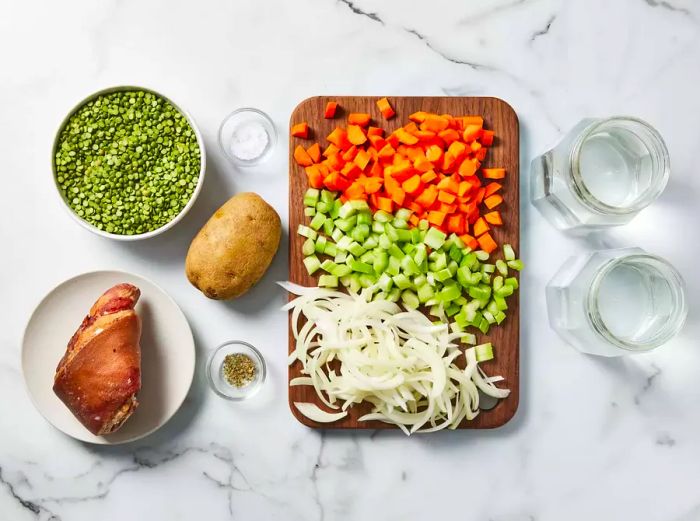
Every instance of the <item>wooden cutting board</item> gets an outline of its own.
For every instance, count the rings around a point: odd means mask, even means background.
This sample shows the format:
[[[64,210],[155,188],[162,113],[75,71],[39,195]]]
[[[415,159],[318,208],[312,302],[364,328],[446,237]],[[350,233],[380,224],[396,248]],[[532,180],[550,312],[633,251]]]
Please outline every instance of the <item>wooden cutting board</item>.
[[[337,126],[346,126],[348,114],[352,112],[370,113],[375,123],[389,132],[408,122],[408,115],[417,111],[451,114],[455,116],[468,115],[480,115],[484,117],[484,127],[495,131],[496,138],[486,158],[484,167],[506,167],[508,174],[503,183],[504,204],[500,207],[505,222],[503,227],[492,227],[492,233],[499,245],[510,243],[519,256],[519,128],[517,116],[511,106],[498,98],[488,97],[390,97],[390,101],[397,115],[388,121],[383,118],[376,105],[377,97],[351,96],[319,96],[306,99],[295,108],[290,119],[290,125],[307,121],[311,130],[310,139],[289,137],[289,281],[306,286],[316,286],[316,277],[308,275],[303,264],[302,245],[305,239],[296,233],[299,223],[308,223],[303,212],[303,196],[308,187],[305,173],[293,158],[293,150],[299,143],[306,147],[319,140],[323,149],[327,144],[325,137]],[[508,299],[507,319],[498,327],[492,327],[488,335],[477,334],[478,343],[490,341],[494,344],[495,360],[480,364],[488,375],[502,375],[506,380],[498,385],[511,389],[511,394],[490,410],[484,410],[471,422],[463,422],[458,428],[492,428],[502,426],[514,416],[519,403],[519,291]],[[332,424],[320,424],[301,415],[292,402],[313,402],[321,405],[312,386],[295,386],[289,388],[289,403],[291,411],[300,422],[312,428],[339,429],[376,429],[397,427],[377,421],[359,423],[358,418],[370,410],[368,404],[350,407],[348,416]],[[323,119],[324,109],[327,101],[337,101],[339,106],[335,119]],[[300,376],[301,365],[298,361],[289,367],[289,379]],[[289,339],[289,352],[294,351],[294,340],[290,326]],[[499,249],[491,258],[503,258]]]

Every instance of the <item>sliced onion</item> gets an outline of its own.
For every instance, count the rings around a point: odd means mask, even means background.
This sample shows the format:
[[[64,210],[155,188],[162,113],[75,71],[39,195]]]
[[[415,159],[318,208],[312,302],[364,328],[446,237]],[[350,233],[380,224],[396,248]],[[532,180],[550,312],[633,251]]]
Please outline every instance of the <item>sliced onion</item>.
[[[342,292],[323,288],[301,286],[287,282],[279,284],[296,297],[282,309],[292,311],[292,330],[296,343],[294,352],[289,357],[290,365],[298,360],[302,366],[302,376],[292,380],[291,385],[312,385],[323,405],[341,412],[330,413],[311,403],[294,402],[297,409],[312,420],[325,423],[344,418],[350,406],[365,401],[372,405],[371,412],[361,417],[360,421],[377,420],[396,425],[407,434],[456,428],[463,420],[473,420],[479,413],[479,391],[496,398],[505,398],[510,392],[494,385],[502,377],[487,377],[478,365],[474,348],[465,349],[466,369],[460,369],[454,362],[462,353],[455,342],[460,336],[450,333],[446,324],[435,324],[418,310],[403,310],[398,304],[383,300],[371,301],[371,291],[366,289],[359,294]],[[338,361],[337,370],[331,370],[329,364]],[[303,317],[306,321],[300,328]]]

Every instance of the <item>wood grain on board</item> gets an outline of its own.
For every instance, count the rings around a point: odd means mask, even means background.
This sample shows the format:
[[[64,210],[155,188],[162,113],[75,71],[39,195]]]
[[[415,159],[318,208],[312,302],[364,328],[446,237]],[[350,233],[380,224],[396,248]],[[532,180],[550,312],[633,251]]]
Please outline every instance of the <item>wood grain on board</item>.
[[[500,246],[509,242],[519,255],[519,129],[517,115],[507,103],[497,98],[485,97],[389,97],[397,115],[390,120],[384,120],[376,105],[377,97],[351,96],[319,96],[306,99],[297,106],[291,115],[290,124],[308,122],[311,132],[308,140],[289,136],[289,281],[306,286],[315,286],[317,277],[308,275],[303,264],[302,245],[305,239],[296,233],[299,223],[309,223],[304,215],[303,196],[308,187],[305,171],[293,160],[293,150],[299,143],[306,147],[318,140],[323,150],[327,145],[325,138],[336,126],[347,126],[347,114],[354,112],[370,113],[376,126],[380,126],[389,132],[407,123],[409,114],[419,111],[457,115],[480,115],[484,117],[484,127],[495,131],[496,137],[483,166],[488,167],[506,167],[508,174],[503,183],[504,202],[500,208],[504,218],[504,226],[492,228],[492,234]],[[478,342],[490,341],[494,344],[495,359],[481,365],[488,375],[502,375],[506,380],[498,385],[511,389],[510,395],[490,410],[481,412],[473,421],[461,423],[459,429],[492,428],[503,425],[515,415],[519,400],[519,291],[508,300],[507,318],[499,327],[492,327],[488,335],[477,334]],[[313,428],[338,429],[376,429],[397,427],[379,421],[359,422],[358,418],[370,410],[369,404],[350,407],[348,416],[334,423],[320,424],[305,417],[293,406],[293,402],[314,402],[323,408],[312,386],[289,386],[289,404],[293,414],[302,423]],[[323,114],[327,101],[337,101],[339,106],[335,119],[324,119]],[[301,375],[301,364],[297,361],[289,367],[289,380]],[[294,340],[290,326],[289,339],[289,352],[294,350]],[[500,248],[491,258],[503,258]]]

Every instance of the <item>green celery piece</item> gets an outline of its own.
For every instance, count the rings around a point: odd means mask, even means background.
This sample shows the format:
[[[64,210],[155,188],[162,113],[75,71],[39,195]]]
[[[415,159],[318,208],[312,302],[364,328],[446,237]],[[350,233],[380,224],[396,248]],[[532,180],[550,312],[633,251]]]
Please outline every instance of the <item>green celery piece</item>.
[[[502,312],[503,311],[507,310],[508,308],[505,298],[499,296],[495,294],[493,297],[493,300],[496,305],[497,309]]]
[[[471,285],[471,272],[467,266],[463,266],[458,269],[456,274],[457,280],[463,287],[467,287]]]
[[[330,209],[329,212],[329,216],[334,219],[336,219],[339,217],[340,209],[341,208],[343,203],[339,200],[341,199],[338,199],[334,200],[333,205]]]
[[[413,279],[413,283],[415,287],[419,287],[425,284],[427,284],[427,278],[425,275],[421,274],[416,276]]]
[[[487,304],[486,310],[494,316],[500,311],[495,301],[491,300],[488,305]]]
[[[351,201],[347,201],[341,207],[339,212],[339,216],[342,220],[352,216],[356,215],[357,209],[353,205]]]
[[[504,284],[510,286],[514,289],[518,289],[519,285],[518,280],[514,277],[510,277],[506,279],[505,278]]]
[[[508,274],[508,269],[506,263],[502,260],[500,259],[496,261],[496,267],[499,273],[503,276],[507,276]]]
[[[320,193],[318,189],[309,188],[305,193],[303,200],[304,206],[309,207],[314,207],[319,200]]]
[[[497,324],[500,325],[506,317],[506,314],[502,311],[500,311],[494,315],[494,319],[495,318]]]
[[[391,221],[392,220],[392,216],[382,210],[378,210],[380,211],[375,212],[373,217],[375,221],[382,223],[387,223]]]
[[[504,257],[506,261],[514,261],[516,258],[514,251],[511,245],[509,244],[504,244],[503,247]]]
[[[304,208],[304,215],[307,217],[312,217],[316,215],[316,209],[311,207],[308,207]]]
[[[334,261],[334,262],[339,263],[344,263],[347,259],[347,252],[343,251],[339,251],[335,254]]]
[[[326,272],[331,273],[334,268],[338,266],[337,264],[329,259],[325,259],[321,264],[321,268],[326,271]]]
[[[404,220],[396,218],[393,219],[392,224],[396,229],[408,229],[408,222]]]
[[[494,264],[491,264],[486,263],[482,264],[481,269],[482,273],[490,273],[488,274],[494,273],[494,272],[496,268]]]
[[[482,318],[478,328],[483,334],[487,334],[489,330],[490,326],[489,322],[484,318]]]
[[[434,274],[435,279],[439,281],[439,282],[443,282],[451,278],[452,278],[452,273],[446,268],[443,269]]]
[[[306,226],[300,224],[298,227],[297,232],[300,235],[310,239],[314,240],[316,239],[318,235],[316,231]]]
[[[389,250],[387,250],[390,256],[397,259],[398,260],[402,260],[405,256],[404,252],[402,251],[396,243],[392,243],[388,249]]]
[[[383,234],[384,232],[384,224],[379,221],[375,220],[372,223],[372,231],[375,233],[379,234]]]
[[[506,284],[503,287],[498,290],[494,291],[494,295],[501,297],[507,297],[513,294],[514,290],[513,286]]]
[[[338,239],[336,239],[336,245],[339,250],[343,251],[347,251],[353,243],[352,239],[350,237],[346,236],[342,236]]]
[[[375,255],[373,251],[366,251],[365,253],[361,255],[359,260],[368,264],[373,264],[374,262],[374,255]]]
[[[465,247],[464,243],[461,239],[456,233],[452,233],[449,238],[453,242],[451,243],[461,250],[465,249]]]
[[[366,201],[358,199],[359,200],[353,200],[349,201],[350,205],[357,211],[359,212],[366,211],[370,211],[369,205]]]
[[[407,290],[402,291],[401,296],[402,301],[405,307],[413,310],[418,308],[420,304],[419,300],[415,293],[409,289],[405,289]]]
[[[408,289],[412,287],[410,280],[406,275],[400,273],[400,274],[393,276],[393,281],[396,286],[402,290]]]
[[[489,254],[481,250],[478,250],[474,252],[476,256],[476,257],[479,261],[484,262],[488,260],[489,258]]]
[[[315,252],[315,244],[314,240],[309,238],[304,241],[302,248],[302,252],[304,256],[309,256],[314,254]]]
[[[392,302],[396,302],[400,299],[401,293],[401,289],[396,287],[393,287],[389,292],[387,300],[391,301]]]
[[[359,279],[361,287],[364,288],[369,288],[373,286],[376,282],[376,277],[372,275],[366,274],[362,274]]]
[[[466,344],[471,345],[477,344],[476,343],[476,337],[474,334],[470,333],[463,333],[465,334],[461,337],[461,341]]]
[[[434,296],[434,289],[428,284],[426,283],[418,287],[417,294],[419,301],[423,304]]]
[[[430,228],[427,232],[424,238],[424,243],[431,248],[436,250],[440,248],[444,243],[446,239],[446,234],[435,228]]]
[[[398,238],[398,241],[401,242],[411,244],[411,232],[407,229],[396,229],[396,233]]]
[[[447,268],[450,272],[452,277],[454,277],[459,267],[457,263],[458,262],[456,262],[452,260],[448,263]]]
[[[335,226],[333,220],[331,219],[326,219],[326,220],[323,225],[323,230],[326,235],[331,236],[332,236],[333,231],[335,230]]]
[[[330,270],[330,273],[338,277],[344,277],[351,274],[353,270],[350,266],[346,264],[337,265]]]
[[[414,244],[418,245],[418,244],[423,242],[423,235],[421,231],[417,228],[411,228],[410,232],[411,234],[411,242]]]
[[[477,362],[481,362],[488,361],[494,358],[492,343],[488,342],[483,344],[477,345],[474,348]]]
[[[353,260],[346,262],[354,272],[358,272],[362,273],[369,274],[373,272],[372,266],[362,261],[353,259]]]
[[[370,235],[362,244],[363,248],[370,250],[377,248],[378,244],[378,240],[375,235]]]
[[[362,287],[359,275],[355,273],[353,273],[350,277],[350,282],[349,287],[350,291],[357,293]]]
[[[319,213],[314,216],[309,225],[311,228],[317,231],[321,228],[326,220],[326,216],[323,213]]]
[[[454,284],[445,285],[441,291],[437,294],[437,298],[443,302],[450,302],[460,297],[461,295],[461,290],[458,285]]]
[[[461,260],[462,256],[462,252],[460,248],[456,245],[454,245],[450,248],[449,253],[449,257],[455,262],[459,263]]]
[[[453,302],[446,308],[445,312],[448,317],[452,317],[455,315],[459,312],[461,308]]]
[[[397,231],[391,224],[387,223],[386,223],[384,227],[385,233],[389,239],[393,242],[398,242],[399,238]]]
[[[321,267],[321,262],[315,255],[311,255],[304,258],[303,261],[309,275],[311,275]]]
[[[500,276],[496,276],[493,280],[492,286],[494,291],[499,289],[504,285],[504,281],[503,277],[499,275]]]
[[[395,213],[395,218],[406,221],[408,221],[408,220],[413,212],[410,209],[406,208],[399,208]]]
[[[408,276],[414,275],[420,273],[419,269],[413,258],[407,255],[401,261],[401,266],[404,274]]]
[[[391,275],[395,276],[399,274],[401,269],[400,260],[395,257],[389,257],[389,262],[386,268],[386,272]]]
[[[416,264],[420,265],[426,260],[427,256],[427,250],[425,244],[416,244],[416,247],[413,253],[413,258]]]
[[[352,217],[343,219],[343,218],[336,219],[334,223],[336,227],[346,233],[353,229],[356,224],[356,218]]]
[[[496,321],[492,313],[488,311],[484,311],[482,314],[489,324],[494,324]]]
[[[359,213],[357,217],[357,221],[358,225],[362,224],[370,226],[372,223],[372,217],[371,213],[367,211],[364,211]]]
[[[379,245],[382,249],[387,250],[393,243],[385,233],[382,233],[379,237],[378,241]]]
[[[376,273],[381,273],[385,270],[388,265],[389,260],[389,256],[386,251],[378,248],[374,252],[374,257],[373,268]]]
[[[326,190],[322,190],[320,196],[320,200],[330,206],[336,201],[336,198],[334,193],[330,191]]]
[[[507,266],[512,269],[517,271],[521,271],[522,270],[524,266],[523,262],[519,259],[515,260],[507,261]]]
[[[347,249],[352,255],[356,257],[360,257],[364,252],[365,254],[365,249],[357,242],[353,241],[348,247]]]
[[[471,252],[464,256],[462,260],[461,265],[469,268],[470,270],[475,271],[479,266],[479,262],[476,256],[476,252]]]
[[[338,287],[338,277],[331,275],[324,274],[319,277],[318,284],[319,287],[336,288]]]
[[[331,234],[330,234],[332,239],[333,239],[337,244],[339,240],[345,236],[341,229],[335,228]]]
[[[319,201],[316,205],[316,212],[324,214],[328,214],[330,207],[328,204],[322,201]]]
[[[319,236],[316,241],[315,244],[315,252],[321,254],[325,252],[325,248],[327,243],[327,240],[325,236]]]
[[[386,273],[382,273],[377,282],[380,289],[385,292],[389,292],[393,286],[393,278]]]
[[[430,227],[430,222],[425,219],[421,219],[418,226],[419,230],[426,232],[428,231]]]

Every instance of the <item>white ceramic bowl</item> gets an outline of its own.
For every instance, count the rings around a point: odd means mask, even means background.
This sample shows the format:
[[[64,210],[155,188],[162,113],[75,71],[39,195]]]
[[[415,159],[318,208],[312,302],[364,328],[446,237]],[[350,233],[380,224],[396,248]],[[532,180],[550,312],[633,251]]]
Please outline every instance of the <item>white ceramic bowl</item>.
[[[179,222],[187,213],[194,204],[201,190],[205,176],[206,164],[206,156],[203,138],[198,127],[190,114],[170,98],[155,90],[139,86],[116,86],[100,90],[86,97],[71,109],[60,125],[56,133],[51,150],[51,169],[53,183],[64,207],[69,213],[80,225],[98,235],[112,239],[123,241],[132,241],[150,238],[165,232]],[[82,106],[102,95],[122,91],[132,91],[139,90],[151,93],[164,99],[174,106],[186,119],[194,131],[200,151],[200,170],[197,184],[189,201],[179,214],[166,224],[157,229],[142,234],[128,235],[109,233],[99,229],[76,214],[66,200],[56,180],[55,154],[61,133],[69,120]]]

